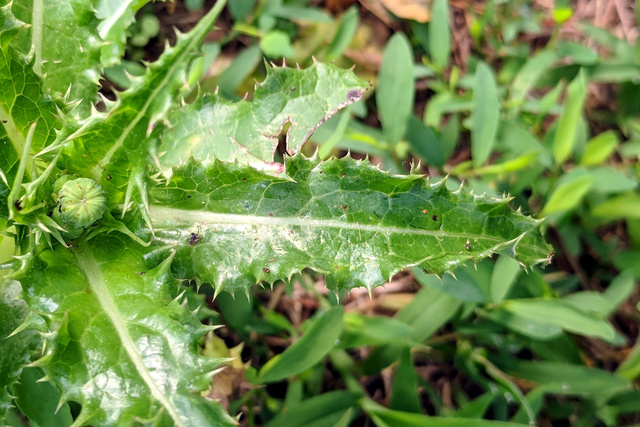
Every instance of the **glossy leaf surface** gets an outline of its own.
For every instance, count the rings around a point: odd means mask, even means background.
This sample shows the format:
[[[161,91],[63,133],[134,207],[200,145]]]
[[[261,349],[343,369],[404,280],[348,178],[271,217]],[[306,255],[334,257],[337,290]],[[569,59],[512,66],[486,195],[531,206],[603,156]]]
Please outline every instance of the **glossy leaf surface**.
[[[308,267],[326,274],[326,286],[335,291],[363,286],[369,289],[380,285],[406,266],[419,266],[431,273],[442,274],[468,261],[476,261],[503,250],[526,266],[546,261],[550,251],[537,229],[537,221],[514,212],[508,207],[508,200],[469,195],[462,191],[450,192],[442,183],[430,184],[420,175],[394,176],[381,171],[367,161],[357,161],[349,158],[324,161],[296,156],[285,161],[286,176],[274,177],[239,164],[215,163],[206,168],[194,161],[175,170],[168,185],[152,188],[150,215],[156,231],[156,243],[178,250],[172,269],[179,278],[193,278],[213,284],[216,290],[247,291],[250,286],[261,281],[272,283]]]
[[[50,98],[44,95],[42,84],[32,68],[33,63],[16,48],[13,43],[26,29],[26,25],[14,16],[9,5],[0,8],[0,19],[3,23],[0,33],[0,230],[4,225],[8,216],[7,199],[18,169],[19,160],[26,147],[26,137],[32,124],[37,122],[30,150],[35,152],[52,142],[55,137],[56,109]],[[30,160],[26,166],[25,175],[28,179],[31,175],[34,161]]]
[[[135,182],[139,188],[141,176],[147,168],[147,154],[149,150],[149,134],[158,121],[163,119],[179,91],[184,87],[190,62],[205,36],[212,30],[218,16],[225,2],[219,0],[212,10],[187,34],[179,35],[177,44],[165,51],[158,61],[151,64],[145,76],[137,79],[130,89],[120,94],[118,100],[104,113],[95,113],[76,130],[64,139],[60,167],[70,173],[95,180],[104,187],[110,197],[110,202],[122,202],[128,186]]]
[[[29,312],[29,307],[26,302],[19,298],[21,290],[20,284],[15,281],[0,282],[0,401],[0,419],[1,421],[10,405],[10,394],[8,388],[17,381],[24,365],[29,362],[31,347],[37,344],[33,331],[17,330],[26,318]]]
[[[65,99],[70,103],[74,103],[73,108],[75,114],[84,117],[90,114],[92,104],[96,102],[100,75],[100,51],[104,43],[96,33],[98,20],[92,10],[94,2],[90,0],[13,0],[12,9],[17,17],[29,25],[26,31],[21,32],[19,39],[14,42],[26,54],[31,51],[33,55],[33,69],[43,80],[44,93],[55,100]]]
[[[117,237],[97,237],[70,250],[59,247],[53,250],[45,247],[29,260],[16,277],[24,284],[23,297],[33,311],[52,320],[52,333],[47,335],[47,353],[36,363],[48,373],[46,378],[61,388],[64,398],[82,403],[82,410],[76,422],[95,426],[130,425],[137,419],[152,420],[158,425],[177,426],[200,425],[234,425],[219,404],[203,399],[195,393],[208,387],[212,374],[224,360],[200,357],[197,350],[197,340],[210,329],[200,323],[196,315],[188,310],[175,295],[178,285],[170,275],[167,261],[153,270],[147,270],[141,249]]]
[[[234,103],[223,99],[216,95],[206,95],[168,117],[172,125],[164,133],[156,150],[160,166],[164,170],[188,161],[192,157],[207,164],[214,159],[229,161],[237,160],[244,163],[257,164],[273,162],[279,134],[286,124],[290,124],[287,134],[287,146],[290,153],[297,152],[320,124],[344,107],[360,99],[368,84],[358,78],[349,70],[343,70],[329,64],[314,63],[312,67],[304,70],[279,67],[269,67],[266,79],[257,85],[252,101],[244,100]]]

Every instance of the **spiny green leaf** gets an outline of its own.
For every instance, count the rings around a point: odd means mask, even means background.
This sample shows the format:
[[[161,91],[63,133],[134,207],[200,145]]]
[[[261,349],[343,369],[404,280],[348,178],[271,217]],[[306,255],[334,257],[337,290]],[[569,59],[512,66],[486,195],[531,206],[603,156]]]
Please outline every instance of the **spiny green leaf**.
[[[175,170],[169,184],[151,189],[150,215],[156,231],[157,243],[177,250],[172,270],[179,278],[193,278],[213,284],[216,290],[245,290],[255,283],[289,278],[295,273],[307,267],[325,273],[328,289],[339,290],[363,286],[369,289],[382,284],[403,268],[416,265],[432,273],[443,274],[468,261],[476,261],[499,251],[506,251],[526,267],[547,260],[550,250],[537,228],[540,222],[512,211],[508,206],[508,199],[495,199],[448,191],[442,182],[431,185],[420,175],[394,176],[381,171],[367,161],[358,161],[348,158],[325,161],[296,156],[285,161],[286,176],[274,177],[244,165],[215,162],[207,168],[193,161]]]
[[[41,81],[33,71],[33,62],[16,50],[11,43],[17,35],[25,31],[25,24],[18,20],[11,12],[11,3],[0,8],[0,19],[3,23],[0,33],[0,230],[5,226],[8,215],[7,198],[17,173],[19,160],[25,148],[27,134],[32,124],[37,122],[31,149],[36,152],[53,141],[57,122],[55,117],[56,106],[43,92]],[[25,172],[28,180],[34,167],[30,157]]]
[[[23,53],[33,52],[33,68],[37,75],[43,77],[43,92],[55,100],[65,99],[69,103],[77,103],[72,111],[84,118],[91,112],[91,105],[97,100],[98,84],[100,76],[100,51],[104,43],[96,33],[98,20],[92,10],[95,2],[91,0],[13,0],[12,9],[17,17],[29,25],[28,30],[20,33],[20,38],[13,43],[20,46]]]
[[[63,394],[62,399],[79,402],[83,408],[75,422],[79,425],[90,424],[94,426],[130,426],[136,421],[147,421],[159,426],[235,425],[218,403],[208,401],[195,394],[209,386],[211,375],[224,360],[205,358],[198,354],[197,340],[211,328],[201,324],[196,314],[187,310],[180,297],[173,295],[179,286],[169,273],[168,260],[151,270],[147,269],[141,247],[116,237],[102,236],[79,244],[71,250],[60,246],[54,249],[40,247],[16,276],[24,285],[24,298],[33,311],[49,319],[52,330],[47,335],[47,353],[35,364],[45,370],[47,379],[59,386]]]
[[[26,302],[19,298],[21,290],[20,284],[15,281],[4,281],[0,286],[0,421],[2,420],[7,410],[10,406],[11,400],[8,389],[11,385],[17,381],[24,365],[30,361],[30,352],[37,343],[37,339],[33,331],[15,331],[29,314],[29,308]]]
[[[204,38],[214,26],[216,20],[224,5],[224,1],[218,1],[215,6],[196,26],[190,33],[178,35],[178,41],[174,47],[167,48],[159,60],[149,66],[147,74],[135,82],[130,89],[120,94],[118,100],[104,113],[95,113],[64,140],[63,154],[58,165],[68,172],[84,177],[92,178],[103,186],[115,204],[123,201],[128,186],[140,186],[136,181],[146,169],[149,146],[149,134],[158,121],[163,119],[181,88],[185,85],[189,63]]]
[[[319,125],[345,106],[360,99],[368,84],[355,76],[351,70],[343,70],[331,65],[316,63],[304,70],[281,67],[267,67],[268,73],[265,80],[257,85],[252,101],[229,102],[215,95],[206,95],[170,115],[171,126],[161,135],[161,141],[156,150],[160,167],[165,171],[187,161],[192,157],[207,164],[214,159],[258,164],[273,162],[279,134],[286,124],[291,123],[287,133],[287,145],[289,152],[294,153],[298,151]]]

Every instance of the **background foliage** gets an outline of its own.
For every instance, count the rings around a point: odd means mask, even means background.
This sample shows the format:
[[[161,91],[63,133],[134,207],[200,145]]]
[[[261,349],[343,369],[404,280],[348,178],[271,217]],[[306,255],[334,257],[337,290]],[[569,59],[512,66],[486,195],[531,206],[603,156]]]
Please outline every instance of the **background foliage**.
[[[356,75],[372,84],[361,102],[351,104],[322,124],[302,151],[308,155],[364,158],[393,173],[406,173],[419,162],[419,171],[455,191],[462,182],[476,194],[511,195],[510,206],[543,219],[544,232],[555,253],[551,265],[524,270],[512,258],[501,256],[457,268],[441,279],[415,268],[394,275],[384,288],[342,290],[311,271],[296,272],[288,283],[275,282],[269,291],[254,287],[249,297],[219,293],[214,301],[210,286],[193,283],[186,302],[195,308],[205,295],[209,308],[198,311],[197,320],[225,326],[201,341],[202,355],[233,359],[216,377],[208,395],[219,400],[244,425],[470,425],[640,425],[640,350],[636,344],[639,323],[640,195],[638,191],[640,144],[640,55],[637,2],[535,2],[522,0],[478,2],[435,0],[413,8],[401,1],[231,1],[202,48],[205,55],[180,71],[205,91],[219,91],[186,106],[203,112],[203,123],[237,119],[223,115],[228,101],[239,101],[247,91],[258,102],[262,88],[254,89],[255,80],[278,78],[262,58],[314,69],[314,61],[332,61],[342,69],[355,65]],[[96,17],[77,17],[72,38],[107,65],[102,91],[108,105],[112,89],[134,88],[119,98],[148,100],[148,91],[135,92],[144,71],[140,61],[155,59],[174,36],[171,25],[185,31],[199,21],[210,4],[194,0],[173,4],[128,3],[118,10],[108,1],[99,2]],[[69,425],[79,408],[66,404],[53,416],[61,392],[47,382],[39,383],[38,366],[24,369],[6,424],[22,426],[26,416],[33,425]],[[78,77],[70,89],[46,85],[41,89],[53,98],[94,99],[99,72],[72,58],[80,47],[63,54]],[[0,302],[8,335],[26,313],[12,284]],[[111,193],[143,204],[144,181],[134,181],[135,194],[126,194],[126,176],[113,173]],[[273,152],[240,151],[246,160],[281,161],[284,149],[276,147],[281,130],[274,126]],[[52,140],[55,110],[39,105],[41,141]],[[167,94],[158,94],[152,112],[163,111],[169,92],[195,96],[170,77]],[[77,164],[71,146],[59,160],[80,172],[96,170],[92,158]],[[84,139],[104,136],[104,117],[97,116],[83,125]],[[176,142],[190,129],[180,110],[168,116]],[[1,344],[23,348],[25,361],[34,336],[19,334]],[[156,118],[150,112],[128,136],[132,142],[145,135]],[[166,273],[161,266],[136,280],[140,288],[152,286],[155,277]],[[179,194],[158,191],[151,200],[185,204]],[[132,273],[141,269],[141,253],[131,253],[123,268]],[[91,27],[112,44],[97,46],[83,31]],[[137,176],[136,153],[124,142],[132,178]],[[167,175],[184,153],[177,152],[158,168]],[[64,274],[50,267],[41,283],[64,280]],[[37,390],[44,403],[34,409],[24,397]],[[137,112],[125,109],[109,120],[131,121]],[[72,113],[84,118],[91,105],[82,101]],[[32,23],[15,1],[13,12],[23,22]],[[195,326],[187,339],[191,347],[203,331]],[[68,349],[56,348],[52,357],[61,364]],[[255,267],[255,277],[268,281],[266,267]],[[0,159],[2,170],[11,169],[18,159]],[[174,256],[187,258],[193,249],[186,244]],[[24,54],[34,34],[22,31]],[[40,47],[43,59],[60,51]],[[179,310],[169,304],[169,316],[179,317]],[[111,237],[108,247],[119,248],[118,238]],[[209,153],[193,153],[197,160],[206,160]],[[322,107],[319,118],[337,106]],[[157,146],[158,153],[180,146]],[[210,157],[238,156],[228,151]],[[46,266],[46,252],[37,261]],[[263,126],[281,123],[277,117]]]

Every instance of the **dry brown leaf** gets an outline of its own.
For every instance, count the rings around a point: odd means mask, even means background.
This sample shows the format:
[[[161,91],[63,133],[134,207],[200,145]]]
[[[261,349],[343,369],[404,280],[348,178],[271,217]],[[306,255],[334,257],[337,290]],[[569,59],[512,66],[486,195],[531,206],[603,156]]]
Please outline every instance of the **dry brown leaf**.
[[[388,10],[398,17],[406,19],[411,19],[423,23],[428,22],[430,17],[429,8],[432,0],[379,0]]]

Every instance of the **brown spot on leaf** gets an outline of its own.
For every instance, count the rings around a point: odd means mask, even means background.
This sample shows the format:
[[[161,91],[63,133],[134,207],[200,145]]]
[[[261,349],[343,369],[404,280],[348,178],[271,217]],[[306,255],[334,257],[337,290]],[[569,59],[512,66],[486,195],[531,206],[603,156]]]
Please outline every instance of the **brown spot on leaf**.
[[[362,96],[362,92],[356,89],[351,89],[347,94],[347,100],[350,102],[354,102],[358,101],[361,97]]]

